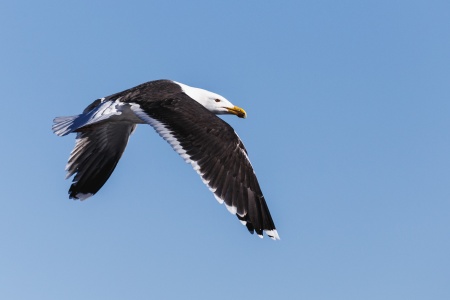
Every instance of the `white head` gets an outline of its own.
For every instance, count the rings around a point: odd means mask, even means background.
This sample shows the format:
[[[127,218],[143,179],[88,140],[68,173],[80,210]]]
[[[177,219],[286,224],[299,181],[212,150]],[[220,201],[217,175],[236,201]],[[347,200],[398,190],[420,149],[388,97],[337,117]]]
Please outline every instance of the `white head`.
[[[191,87],[181,83],[173,81],[177,84],[182,88],[184,93],[201,104],[210,111],[216,114],[234,114],[241,118],[246,118],[247,113],[243,109],[232,104],[232,103],[222,96],[212,92],[203,89]]]

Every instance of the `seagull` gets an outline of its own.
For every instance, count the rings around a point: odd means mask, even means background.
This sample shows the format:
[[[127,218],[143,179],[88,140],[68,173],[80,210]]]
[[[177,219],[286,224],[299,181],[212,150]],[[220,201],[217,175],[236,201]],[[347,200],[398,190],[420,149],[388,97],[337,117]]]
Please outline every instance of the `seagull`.
[[[272,239],[279,240],[279,236],[245,148],[239,137],[231,126],[216,115],[225,114],[233,114],[240,118],[246,118],[247,114],[244,109],[236,106],[222,96],[206,90],[189,86],[172,80],[157,80],[147,82],[126,90],[94,101],[84,109],[83,113],[74,116],[56,117],[52,129],[57,136],[64,136],[70,133],[76,133],[76,144],[70,155],[66,168],[67,174],[66,179],[74,175],[69,191],[69,198],[84,200],[98,192],[112,174],[126,147],[130,136],[138,124],[148,124],[188,163],[193,167],[220,204],[224,203],[229,212],[237,216],[239,220],[252,234],[256,232],[259,237],[263,238],[263,232]]]

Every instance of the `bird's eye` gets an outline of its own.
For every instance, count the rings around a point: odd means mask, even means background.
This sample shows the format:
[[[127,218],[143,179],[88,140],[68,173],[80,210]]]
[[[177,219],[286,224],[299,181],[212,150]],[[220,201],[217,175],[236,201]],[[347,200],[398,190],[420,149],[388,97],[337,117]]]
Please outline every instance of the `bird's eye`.
[[[215,102],[220,102],[222,100],[218,99],[215,99]]]

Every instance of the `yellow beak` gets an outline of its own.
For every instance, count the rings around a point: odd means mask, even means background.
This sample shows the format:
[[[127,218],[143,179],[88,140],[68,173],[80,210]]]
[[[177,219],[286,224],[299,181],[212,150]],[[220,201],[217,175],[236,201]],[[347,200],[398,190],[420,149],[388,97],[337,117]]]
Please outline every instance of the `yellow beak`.
[[[238,116],[240,118],[246,118],[247,114],[245,110],[239,107],[235,106],[232,108],[226,108],[230,114],[234,114]]]

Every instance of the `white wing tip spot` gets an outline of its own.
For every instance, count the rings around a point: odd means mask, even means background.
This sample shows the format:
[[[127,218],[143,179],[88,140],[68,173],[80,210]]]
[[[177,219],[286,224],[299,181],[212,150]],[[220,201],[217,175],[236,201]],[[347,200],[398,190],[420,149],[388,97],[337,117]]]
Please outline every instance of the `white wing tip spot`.
[[[272,230],[265,230],[266,233],[271,239],[276,240],[280,240],[280,238],[278,234],[276,229]]]
[[[233,206],[230,206],[226,204],[225,205],[228,211],[232,214],[236,214],[237,212],[237,207]]]
[[[220,198],[216,195],[214,193],[214,196],[219,203],[220,204],[221,204],[225,201],[224,200]]]
[[[91,193],[85,193],[87,194],[82,193],[78,193],[77,195],[76,193],[76,198],[80,200],[84,200],[94,195]]]

